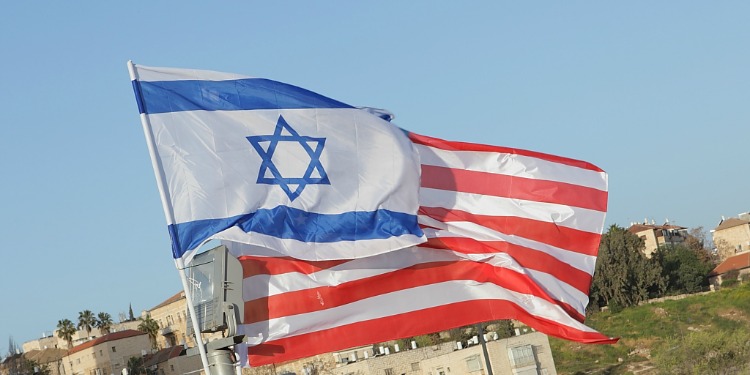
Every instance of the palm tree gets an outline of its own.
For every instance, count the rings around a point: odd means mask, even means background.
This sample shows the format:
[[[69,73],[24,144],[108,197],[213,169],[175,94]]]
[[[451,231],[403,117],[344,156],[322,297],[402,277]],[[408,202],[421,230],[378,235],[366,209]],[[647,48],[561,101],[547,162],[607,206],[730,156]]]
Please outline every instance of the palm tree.
[[[97,314],[97,319],[95,323],[96,328],[98,328],[103,335],[110,333],[110,330],[113,323],[111,315],[105,312],[101,312]]]
[[[90,332],[96,323],[96,318],[93,312],[89,310],[85,310],[79,313],[77,329],[84,329],[87,333],[87,339],[90,335]]]
[[[147,314],[144,318],[139,318],[141,321],[137,328],[138,330],[148,334],[150,341],[151,339],[152,348],[157,350],[157,344],[156,339],[159,331],[159,327],[158,323]]]
[[[72,321],[68,319],[59,320],[57,325],[58,337],[65,340],[68,345],[68,349],[72,349],[72,344],[73,336],[76,332],[76,329]]]

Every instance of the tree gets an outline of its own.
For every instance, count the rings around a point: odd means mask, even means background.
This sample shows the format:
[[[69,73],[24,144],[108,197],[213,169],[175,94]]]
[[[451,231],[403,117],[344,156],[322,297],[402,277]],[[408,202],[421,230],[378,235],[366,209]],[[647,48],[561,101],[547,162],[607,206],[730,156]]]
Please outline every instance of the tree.
[[[106,334],[110,333],[111,327],[113,323],[111,316],[105,312],[98,313],[95,325],[101,332],[102,334]]]
[[[85,310],[79,313],[77,328],[85,330],[87,334],[89,338],[91,329],[95,326],[96,322],[96,318],[94,314],[91,310]]]
[[[153,349],[157,349],[157,343],[156,339],[159,331],[159,327],[158,323],[147,314],[144,318],[139,318],[141,321],[137,328],[140,331],[148,334]]]
[[[514,335],[514,325],[512,320],[499,320],[495,322],[496,326],[496,331],[500,339],[511,337]]]
[[[76,332],[76,329],[72,321],[68,319],[59,320],[57,325],[58,337],[65,340],[68,345],[68,349],[72,349],[72,344],[73,336]]]
[[[134,356],[129,358],[126,366],[129,375],[141,375],[146,373],[145,369],[143,365],[143,358]]]
[[[664,288],[664,283],[660,280],[661,270],[659,264],[648,259],[643,253],[644,243],[639,237],[616,225],[612,225],[607,232],[602,236],[598,256],[594,277],[590,293],[590,304],[596,307],[607,306],[616,311],[622,308],[635,305],[651,297],[660,295]]]
[[[132,304],[130,304],[129,307],[129,316],[128,321],[134,321],[135,319],[132,307]]]
[[[653,258],[661,267],[661,276],[665,283],[665,290],[666,294],[671,295],[701,292],[708,284],[708,275],[713,268],[713,263],[704,250],[699,247],[691,249],[685,246],[677,245],[673,246],[662,247],[654,253]]]

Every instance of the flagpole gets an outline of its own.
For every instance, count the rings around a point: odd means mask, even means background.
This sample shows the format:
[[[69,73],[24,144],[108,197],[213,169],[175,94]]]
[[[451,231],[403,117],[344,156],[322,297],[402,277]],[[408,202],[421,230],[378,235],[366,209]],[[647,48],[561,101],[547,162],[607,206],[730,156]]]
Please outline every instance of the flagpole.
[[[488,375],[493,375],[492,365],[490,360],[486,341],[484,337],[484,323],[478,323],[476,325],[485,360],[485,363],[488,371]]]
[[[150,122],[145,112],[138,84],[138,76],[133,62],[130,59],[127,64],[130,77],[136,91],[136,98],[138,102],[140,117],[157,183],[164,212],[169,224],[174,224],[175,222],[170,206],[163,174],[160,171],[152,129]],[[206,375],[211,375],[205,346],[203,342],[197,317],[192,301],[192,297],[190,292],[186,274],[184,260],[181,258],[177,258],[175,263],[181,279],[188,309],[192,322],[194,334],[204,369]]]

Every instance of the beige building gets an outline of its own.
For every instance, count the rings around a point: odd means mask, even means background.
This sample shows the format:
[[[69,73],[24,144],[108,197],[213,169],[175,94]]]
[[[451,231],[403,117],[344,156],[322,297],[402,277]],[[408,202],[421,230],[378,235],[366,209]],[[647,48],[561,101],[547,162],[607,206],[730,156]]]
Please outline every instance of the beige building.
[[[202,369],[202,363],[199,355],[190,356],[180,355],[184,350],[182,346],[174,346],[172,347],[160,350],[147,357],[144,363],[144,367],[152,374],[159,375],[179,375],[196,372],[196,373]]]
[[[160,330],[157,339],[157,344],[159,348],[167,348],[186,344],[191,347],[195,346],[194,338],[187,336],[187,305],[184,291],[181,291],[149,310],[142,313],[143,318],[147,313],[159,324]]]
[[[712,231],[713,235],[713,240],[721,260],[724,260],[733,255],[745,251],[750,250],[750,214],[744,213],[737,218],[722,219],[718,226]]]
[[[536,332],[529,333],[501,340],[487,342],[487,349],[493,373],[498,374],[529,375],[557,375],[547,335]],[[486,362],[481,345],[474,345],[467,348],[455,351],[448,354],[431,358],[422,362],[419,374],[436,375],[467,374],[487,374]]]
[[[52,349],[33,350],[12,356],[6,357],[4,361],[0,365],[0,375],[6,375],[18,371],[13,369],[21,363],[19,362],[14,362],[22,358],[35,363],[35,372],[42,369],[36,367],[46,367],[49,371],[50,375],[62,375],[63,367],[63,357],[67,354],[67,350],[51,348]]]
[[[473,342],[460,344],[453,342],[448,342],[421,348],[398,348],[394,346],[365,346],[274,365],[243,369],[244,375],[315,374],[352,375],[479,375],[488,374],[484,353],[476,337]],[[556,375],[555,366],[547,336],[536,331],[518,336],[487,342],[487,349],[494,374],[533,375]]]
[[[654,252],[662,246],[680,244],[686,240],[688,235],[687,228],[666,223],[662,225],[657,225],[653,223],[649,224],[644,221],[644,223],[633,223],[628,229],[629,232],[639,237],[644,243],[644,247],[643,251],[647,258],[651,258]]]
[[[29,352],[33,350],[40,350],[57,348],[60,349],[68,349],[67,342],[61,338],[59,338],[57,330],[54,330],[51,335],[44,333],[42,337],[38,339],[28,341],[22,344],[23,352]],[[103,336],[103,334],[98,328],[93,328],[88,334],[83,330],[78,330],[73,336],[73,346],[79,345],[87,341]],[[140,321],[136,320],[131,321],[125,321],[113,324],[110,329],[110,333],[126,330],[136,330]]]
[[[729,276],[736,272],[736,279],[741,280],[748,277],[750,274],[750,251],[745,251],[729,257],[723,261],[709,273],[709,283],[714,289],[721,287],[722,282]]]
[[[141,357],[147,355],[151,345],[147,334],[139,331],[131,330],[125,330],[102,336],[79,345],[69,350],[68,355],[63,358],[63,368],[62,375],[119,375],[131,357]]]

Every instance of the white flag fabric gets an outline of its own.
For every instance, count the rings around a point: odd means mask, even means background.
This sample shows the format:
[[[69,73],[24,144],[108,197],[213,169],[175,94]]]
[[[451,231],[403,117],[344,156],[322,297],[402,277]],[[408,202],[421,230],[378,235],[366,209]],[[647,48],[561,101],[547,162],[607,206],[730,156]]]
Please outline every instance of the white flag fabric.
[[[414,336],[497,319],[516,319],[543,333],[583,343],[614,343],[618,340],[598,332],[583,323],[602,230],[607,209],[608,178],[605,172],[590,163],[526,150],[441,140],[411,133],[410,138],[416,145],[421,161],[421,176],[419,221],[428,238],[427,242],[410,248],[359,259],[309,262],[238,244],[225,243],[242,264],[244,276],[243,284],[244,316],[241,328],[248,341],[237,350],[244,364],[254,366],[291,360],[358,346]]]
[[[309,260],[346,259],[370,256],[412,246],[426,240],[417,222],[420,165],[414,146],[400,129],[374,114],[298,87],[270,80],[217,72],[149,67],[130,64],[131,77],[164,207],[174,259],[186,259],[202,244],[213,238],[264,247],[295,258]]]

